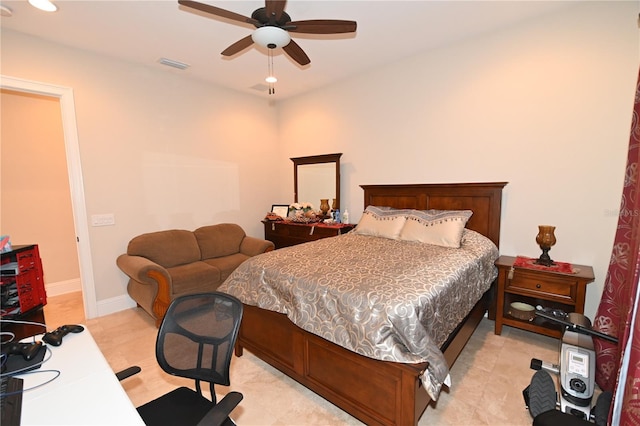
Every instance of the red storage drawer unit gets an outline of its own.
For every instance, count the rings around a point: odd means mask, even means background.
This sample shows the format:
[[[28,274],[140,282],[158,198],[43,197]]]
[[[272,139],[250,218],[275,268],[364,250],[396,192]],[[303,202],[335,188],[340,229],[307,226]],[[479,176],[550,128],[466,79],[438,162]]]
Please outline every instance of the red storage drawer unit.
[[[23,246],[14,246],[12,250],[1,254],[0,294],[1,304],[1,317],[7,319],[17,319],[28,312],[46,305],[46,292],[44,286],[42,263],[37,245],[25,245]]]

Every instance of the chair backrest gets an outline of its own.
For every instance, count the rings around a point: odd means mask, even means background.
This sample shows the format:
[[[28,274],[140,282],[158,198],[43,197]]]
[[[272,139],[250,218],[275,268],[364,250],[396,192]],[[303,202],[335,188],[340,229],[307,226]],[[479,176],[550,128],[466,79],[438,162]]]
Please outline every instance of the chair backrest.
[[[243,308],[242,304],[236,297],[220,292],[205,293],[180,296],[171,303],[159,329],[156,344],[156,358],[162,369],[169,374],[205,381],[211,384],[230,385],[229,368],[242,316]]]

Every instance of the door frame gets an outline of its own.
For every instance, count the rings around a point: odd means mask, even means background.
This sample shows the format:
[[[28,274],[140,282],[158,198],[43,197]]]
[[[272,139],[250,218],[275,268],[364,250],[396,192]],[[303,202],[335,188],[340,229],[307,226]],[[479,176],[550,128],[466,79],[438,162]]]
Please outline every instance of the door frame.
[[[78,258],[84,305],[85,318],[90,319],[98,316],[93,269],[90,244],[88,223],[83,180],[73,92],[71,88],[0,75],[0,87],[5,89],[36,94],[58,98],[60,103],[63,133],[71,198],[72,210],[76,235]]]

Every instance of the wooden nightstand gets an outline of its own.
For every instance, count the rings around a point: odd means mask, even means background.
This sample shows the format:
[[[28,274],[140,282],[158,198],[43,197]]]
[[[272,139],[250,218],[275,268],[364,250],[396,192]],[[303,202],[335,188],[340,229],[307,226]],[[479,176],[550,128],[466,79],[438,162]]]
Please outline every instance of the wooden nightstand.
[[[265,232],[265,239],[273,242],[276,249],[299,244],[324,238],[337,236],[348,232],[355,228],[356,224],[338,224],[330,225],[319,223],[308,224],[285,221],[271,221],[263,220]]]
[[[595,280],[592,266],[578,265],[572,265],[575,273],[571,274],[526,268],[513,267],[516,257],[506,256],[501,256],[495,263],[499,270],[496,303],[495,334],[501,334],[503,324],[553,337],[560,338],[562,333],[562,326],[539,317],[531,321],[520,320],[509,315],[510,304],[514,302],[523,302],[533,306],[541,305],[546,308],[560,309],[567,313],[584,313],[584,306],[587,284]]]

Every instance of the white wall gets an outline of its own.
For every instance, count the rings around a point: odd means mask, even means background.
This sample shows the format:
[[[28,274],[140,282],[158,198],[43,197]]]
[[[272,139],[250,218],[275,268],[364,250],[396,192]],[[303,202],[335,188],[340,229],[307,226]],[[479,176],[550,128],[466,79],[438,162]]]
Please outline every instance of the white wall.
[[[250,235],[262,236],[260,220],[272,204],[291,201],[293,173],[290,157],[342,152],[342,208],[349,207],[354,222],[359,219],[363,200],[359,184],[485,181],[509,181],[504,194],[501,251],[506,254],[536,256],[540,253],[534,242],[538,224],[556,225],[558,242],[550,254],[557,260],[593,265],[597,279],[587,290],[587,314],[592,317],[598,304],[611,251],[622,185],[635,84],[640,61],[636,2],[585,2],[553,16],[504,31],[419,55],[273,106],[261,99],[191,80],[175,71],[137,66],[2,30],[2,74],[74,88],[87,214],[115,213],[116,226],[90,228],[97,301],[104,302],[126,296],[126,280],[114,262],[134,234],[172,227],[192,229],[202,224],[233,221],[241,224]]]
[[[549,253],[556,260],[594,266],[596,281],[587,288],[586,314],[592,318],[600,299],[612,247],[623,180],[639,58],[638,2],[585,2],[558,14],[504,31],[425,53],[317,91],[280,103],[280,137],[283,147],[282,168],[287,157],[316,154],[342,151],[342,207],[350,210],[352,222],[359,220],[364,205],[360,184],[496,181],[509,181],[504,193],[500,249],[503,254],[536,257],[541,253],[535,242],[538,224],[556,225],[557,243]]]
[[[126,295],[126,278],[115,265],[116,256],[125,251],[129,239],[141,233],[170,228],[194,229],[201,225],[224,222],[238,222],[250,236],[263,236],[262,219],[276,197],[274,187],[265,176],[271,176],[278,153],[273,148],[276,142],[275,111],[265,100],[189,79],[173,71],[139,66],[50,43],[26,35],[2,29],[2,75],[73,88],[88,216],[109,213],[115,214],[115,226],[90,227],[90,235],[96,294],[96,300],[103,302]]]

